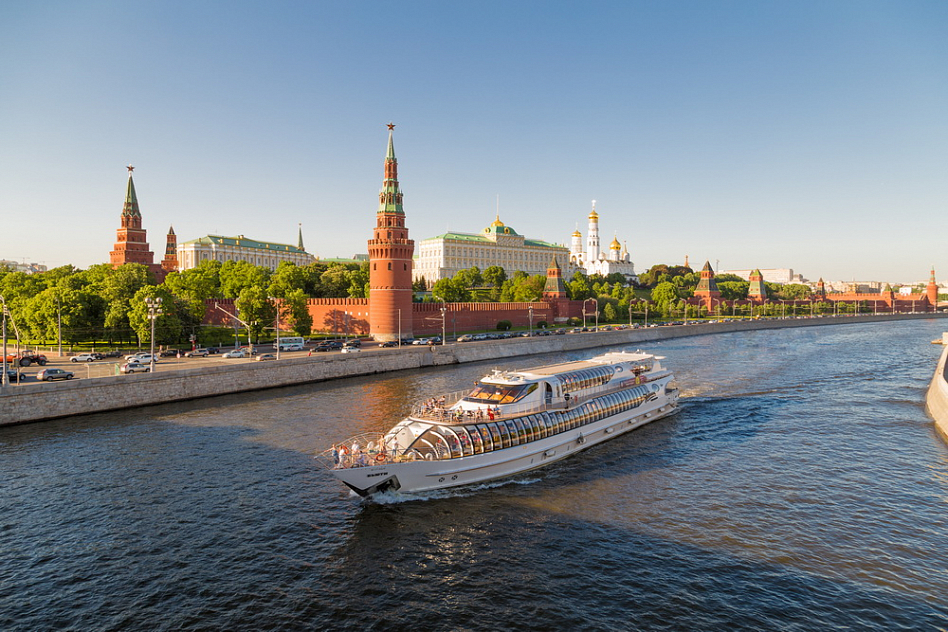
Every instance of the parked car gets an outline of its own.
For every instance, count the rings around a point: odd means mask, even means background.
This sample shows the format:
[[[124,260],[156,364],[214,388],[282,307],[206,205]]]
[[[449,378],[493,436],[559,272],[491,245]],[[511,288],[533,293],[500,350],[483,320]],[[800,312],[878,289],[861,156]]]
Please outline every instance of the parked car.
[[[48,368],[42,370],[37,373],[37,381],[52,381],[61,379],[70,380],[74,378],[74,373],[57,368]]]
[[[22,373],[20,373],[15,369],[7,369],[7,378],[10,383],[17,383],[21,382],[25,379],[26,375]]]
[[[416,338],[410,343],[413,345],[427,345],[430,339],[426,338]]]
[[[221,356],[224,358],[243,358],[248,357],[244,350],[240,349],[236,349],[226,353]]]
[[[209,355],[209,350],[204,348],[200,348],[185,353],[184,356],[187,357],[205,357]]]
[[[398,341],[385,341],[378,344],[379,347],[384,348],[396,347],[399,345]]]
[[[324,341],[317,344],[314,350],[319,352],[326,351],[330,351],[340,349],[343,347],[343,343],[340,341]]]
[[[83,353],[72,357],[71,360],[73,362],[92,362],[98,359],[95,354],[87,353]]]
[[[151,362],[153,356],[149,353],[139,353],[137,354],[129,355],[125,357],[126,362],[136,362],[146,364]],[[157,354],[154,357],[154,361],[157,362],[160,360]]]
[[[126,362],[120,369],[121,373],[126,374],[137,372],[150,372],[150,365],[136,362]]]
[[[346,346],[341,349],[341,353],[356,353],[361,352],[361,349],[357,347]]]
[[[264,361],[275,360],[277,359],[275,355],[268,353],[258,355],[255,359],[257,361]]]

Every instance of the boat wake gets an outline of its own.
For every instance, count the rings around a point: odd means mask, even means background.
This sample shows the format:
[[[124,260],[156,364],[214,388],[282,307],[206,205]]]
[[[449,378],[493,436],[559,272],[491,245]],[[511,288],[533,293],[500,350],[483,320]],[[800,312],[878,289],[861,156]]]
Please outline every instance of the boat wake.
[[[350,497],[367,505],[375,504],[386,505],[399,504],[409,502],[439,500],[449,498],[462,498],[474,495],[487,490],[512,485],[529,485],[542,481],[540,477],[499,480],[461,487],[448,488],[419,493],[403,494],[396,491],[387,491],[364,498],[354,492],[350,492]]]

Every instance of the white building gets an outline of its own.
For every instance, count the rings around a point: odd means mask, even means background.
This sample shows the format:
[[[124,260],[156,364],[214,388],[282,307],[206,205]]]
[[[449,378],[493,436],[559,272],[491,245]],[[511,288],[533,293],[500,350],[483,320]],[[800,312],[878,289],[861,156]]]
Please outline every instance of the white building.
[[[583,242],[582,235],[577,228],[572,235],[570,254],[570,263],[573,268],[580,268],[588,275],[598,274],[605,276],[615,273],[623,274],[630,280],[637,280],[633,262],[626,246],[619,243],[616,236],[610,244],[608,253],[601,252],[600,246],[599,227],[598,223],[599,217],[595,207],[595,199],[592,203],[592,210],[588,217],[589,223],[585,250],[583,250]]]
[[[519,234],[511,227],[504,224],[498,217],[492,224],[479,233],[450,232],[420,241],[416,247],[412,278],[416,281],[422,277],[429,286],[440,279],[453,277],[459,271],[476,266],[482,271],[491,266],[501,266],[510,277],[514,272],[523,271],[530,275],[545,274],[553,256],[564,270],[568,267],[569,251],[565,246],[527,238]]]
[[[799,274],[795,274],[792,269],[762,269],[758,269],[764,281],[772,283],[785,284],[805,284],[808,282]],[[745,280],[749,280],[749,275],[757,269],[742,269],[740,270],[718,270],[715,275],[730,274],[740,277]]]
[[[215,235],[208,235],[203,237],[182,243],[177,246],[178,271],[197,267],[200,262],[209,260],[226,261],[246,261],[254,265],[267,267],[275,271],[281,261],[288,261],[304,267],[317,259],[304,250],[301,235],[298,246],[253,240],[241,235],[230,237]]]

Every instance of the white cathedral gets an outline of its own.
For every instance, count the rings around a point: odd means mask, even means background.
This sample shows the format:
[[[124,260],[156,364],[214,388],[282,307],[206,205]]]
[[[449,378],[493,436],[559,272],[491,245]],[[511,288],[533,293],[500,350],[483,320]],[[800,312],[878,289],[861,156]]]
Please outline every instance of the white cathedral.
[[[615,236],[611,243],[608,254],[600,250],[599,223],[599,217],[595,207],[596,201],[592,200],[592,210],[588,217],[589,221],[585,252],[583,248],[583,241],[581,232],[577,228],[572,235],[570,254],[570,265],[582,269],[588,275],[599,274],[604,276],[614,273],[623,274],[630,281],[638,281],[633,262],[626,246],[619,243]]]

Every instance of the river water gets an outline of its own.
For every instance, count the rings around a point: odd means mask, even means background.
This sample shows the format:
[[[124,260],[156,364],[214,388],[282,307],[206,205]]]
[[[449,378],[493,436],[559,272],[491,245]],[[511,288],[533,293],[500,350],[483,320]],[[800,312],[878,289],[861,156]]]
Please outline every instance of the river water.
[[[947,324],[932,320],[834,326],[702,336],[655,343],[647,349],[666,356],[684,393],[681,412],[552,466],[508,482],[381,503],[360,502],[311,458],[331,443],[361,432],[386,430],[418,399],[464,387],[493,367],[521,368],[590,355],[575,352],[345,380],[0,429],[0,630],[813,630],[933,630],[948,626],[948,451],[924,411],[924,394],[941,348],[930,344]]]

